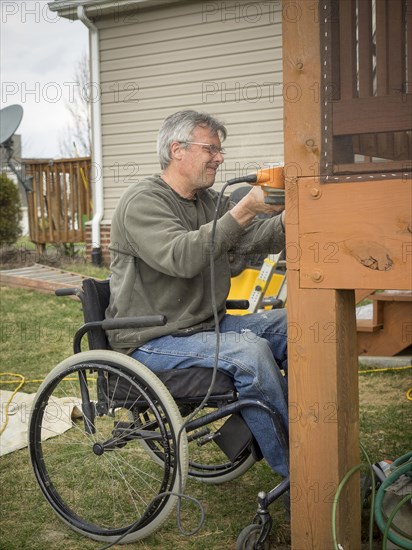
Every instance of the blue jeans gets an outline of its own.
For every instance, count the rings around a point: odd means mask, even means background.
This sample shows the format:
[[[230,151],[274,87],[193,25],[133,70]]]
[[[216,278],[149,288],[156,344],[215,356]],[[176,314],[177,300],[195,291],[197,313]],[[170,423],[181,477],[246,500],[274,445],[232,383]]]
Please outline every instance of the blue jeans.
[[[259,313],[241,316],[225,315],[220,324],[221,338],[218,369],[232,377],[240,398],[256,399],[275,409],[280,417],[286,430],[288,423],[287,417],[288,411],[287,382],[281,370],[287,371],[287,324],[286,311],[282,309],[275,309]],[[214,366],[216,340],[214,331],[194,333],[189,336],[165,336],[150,341],[134,351],[131,355],[155,372],[178,368],[186,368],[194,365],[209,368]],[[263,455],[272,469],[283,476],[288,475],[288,457],[277,437],[273,421],[268,413],[258,408],[250,407],[242,410],[242,414],[259,445]]]

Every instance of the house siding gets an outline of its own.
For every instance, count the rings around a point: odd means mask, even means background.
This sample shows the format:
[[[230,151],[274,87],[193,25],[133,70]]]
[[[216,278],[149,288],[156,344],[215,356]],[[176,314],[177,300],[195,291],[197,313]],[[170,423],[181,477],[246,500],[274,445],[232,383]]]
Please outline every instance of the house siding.
[[[159,170],[156,152],[156,140],[158,128],[165,117],[178,110],[188,108],[206,111],[222,119],[228,127],[229,135],[225,143],[227,155],[218,175],[216,189],[229,178],[251,172],[270,163],[283,161],[282,57],[281,17],[280,0],[268,2],[193,2],[126,13],[113,13],[96,20],[100,33],[100,53],[104,194],[104,220],[109,221],[119,198],[127,186]]]

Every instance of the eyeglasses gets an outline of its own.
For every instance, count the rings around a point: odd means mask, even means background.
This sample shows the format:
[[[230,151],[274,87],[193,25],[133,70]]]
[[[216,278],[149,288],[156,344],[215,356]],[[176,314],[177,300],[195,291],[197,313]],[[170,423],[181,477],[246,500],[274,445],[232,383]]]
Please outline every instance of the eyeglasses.
[[[224,148],[221,148],[213,144],[189,141],[181,141],[178,143],[193,144],[199,145],[201,146],[209,152],[212,157],[214,157],[218,154],[225,155],[226,152]]]

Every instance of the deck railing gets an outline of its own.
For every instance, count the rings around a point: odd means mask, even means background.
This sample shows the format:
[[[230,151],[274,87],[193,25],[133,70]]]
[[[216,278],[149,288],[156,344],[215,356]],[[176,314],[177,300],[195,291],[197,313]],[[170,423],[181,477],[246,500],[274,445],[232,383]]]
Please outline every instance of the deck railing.
[[[29,160],[25,162],[25,169],[26,177],[32,177],[31,185],[32,191],[27,193],[29,222],[29,233],[31,241],[42,246],[48,243],[57,243],[68,244],[85,241],[85,223],[91,218],[92,212],[90,170],[91,162],[89,157],[47,161]]]
[[[410,161],[412,153],[412,126],[411,122],[412,96],[412,6],[409,0],[346,0],[338,2],[331,0],[329,4],[330,27],[325,29],[323,48],[332,53],[332,57],[325,60],[330,84],[327,97],[332,109],[330,121],[325,113],[326,126],[333,129],[333,162],[335,174],[400,171],[410,170]]]

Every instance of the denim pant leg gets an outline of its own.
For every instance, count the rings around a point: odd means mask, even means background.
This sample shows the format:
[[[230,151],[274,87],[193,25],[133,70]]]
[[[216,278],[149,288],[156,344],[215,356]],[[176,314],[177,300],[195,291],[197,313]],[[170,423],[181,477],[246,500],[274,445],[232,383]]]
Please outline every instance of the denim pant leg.
[[[218,369],[232,376],[240,398],[256,399],[276,409],[286,427],[287,425],[287,400],[286,382],[273,356],[271,345],[265,338],[254,336],[249,331],[246,339],[242,333],[227,330],[224,325],[221,337]],[[178,368],[185,368],[195,365],[213,369],[216,341],[214,332],[204,332],[185,337],[167,336],[152,340],[133,352],[132,356],[155,372]],[[272,418],[265,412],[256,408],[247,408],[242,413],[260,447],[265,458],[273,470],[285,477],[288,473],[288,458],[276,435]]]
[[[283,423],[283,430],[287,438],[288,426],[288,399],[287,378],[280,373],[281,368],[287,375],[287,314],[285,309],[274,309],[259,313],[238,316],[234,315],[225,315],[220,325],[221,332],[234,331],[239,334],[245,342],[252,360],[260,339],[264,339],[269,346],[272,357],[267,356],[263,359],[255,359],[256,363],[257,382],[265,388],[267,397],[264,401],[278,412]],[[285,466],[275,466],[276,459],[273,455],[273,448],[264,436],[260,438],[256,434],[260,431],[259,427],[252,428],[258,422],[263,423],[264,429],[275,430],[271,420],[261,411],[246,409],[242,414],[256,438],[266,459],[271,467],[279,473],[288,471],[288,452],[281,452],[280,441],[275,452],[283,454]]]
[[[261,337],[268,341],[274,358],[278,366],[287,373],[287,316],[286,309],[272,309],[260,313],[250,314],[240,316],[232,315],[225,315],[220,325],[221,332],[234,331],[243,334],[246,340],[250,341],[257,337]]]

